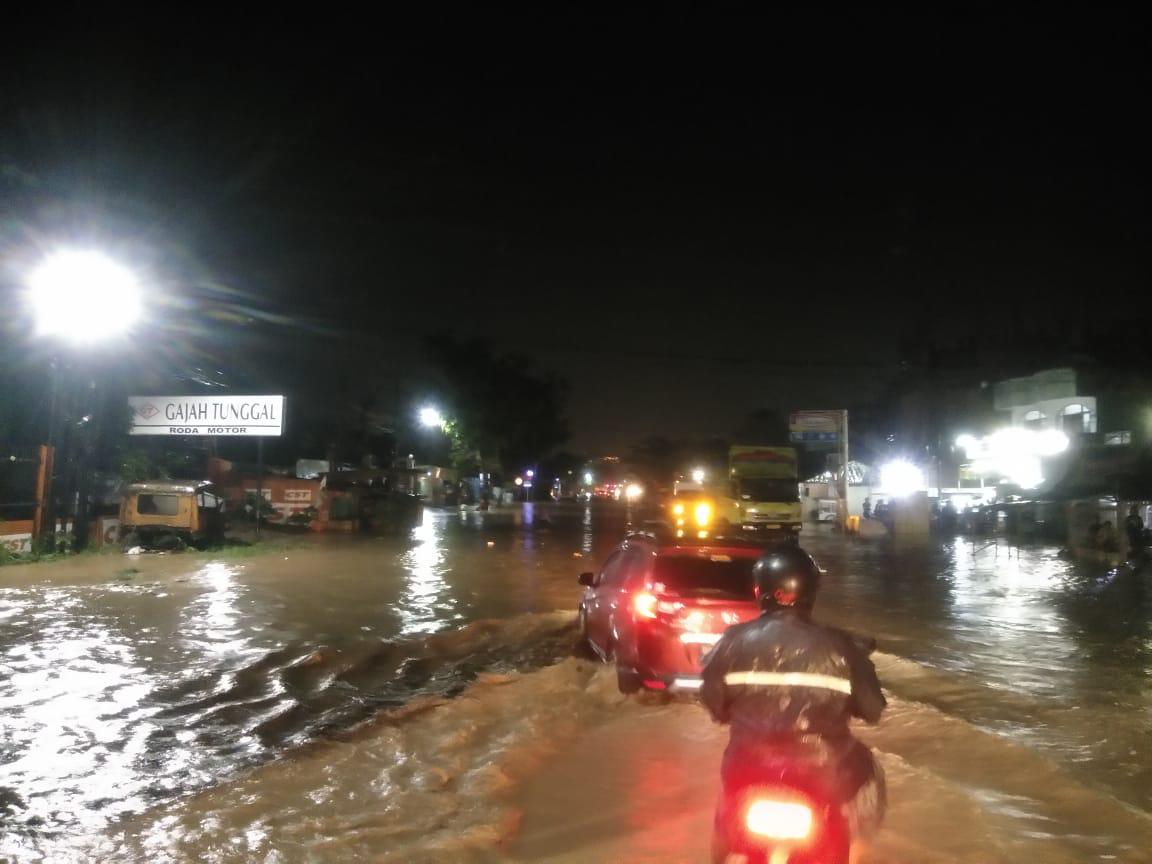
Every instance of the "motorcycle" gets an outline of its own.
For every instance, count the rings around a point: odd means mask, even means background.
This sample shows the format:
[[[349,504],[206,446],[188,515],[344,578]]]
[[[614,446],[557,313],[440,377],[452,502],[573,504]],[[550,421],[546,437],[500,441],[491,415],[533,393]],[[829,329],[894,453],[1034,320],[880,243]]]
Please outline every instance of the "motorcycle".
[[[850,830],[840,805],[808,779],[780,766],[759,766],[748,779],[725,790],[723,800],[717,814],[717,830],[718,846],[713,860],[727,864],[847,864],[852,841]]]
[[[837,792],[837,782],[817,746],[791,740],[768,747],[762,757],[745,763],[725,782],[716,816],[712,861],[725,864],[848,864],[853,840],[852,829],[844,812],[845,797]],[[862,650],[869,655],[876,649],[875,639],[854,637]],[[860,749],[861,756],[872,759],[866,748]]]

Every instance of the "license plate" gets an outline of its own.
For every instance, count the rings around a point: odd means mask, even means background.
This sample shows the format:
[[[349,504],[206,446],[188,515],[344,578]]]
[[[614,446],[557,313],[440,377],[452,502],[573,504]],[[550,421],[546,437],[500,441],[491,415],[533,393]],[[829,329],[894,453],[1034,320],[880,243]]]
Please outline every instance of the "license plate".
[[[680,635],[680,639],[683,643],[688,644],[715,645],[721,637],[721,634],[715,633],[699,633],[687,632]]]

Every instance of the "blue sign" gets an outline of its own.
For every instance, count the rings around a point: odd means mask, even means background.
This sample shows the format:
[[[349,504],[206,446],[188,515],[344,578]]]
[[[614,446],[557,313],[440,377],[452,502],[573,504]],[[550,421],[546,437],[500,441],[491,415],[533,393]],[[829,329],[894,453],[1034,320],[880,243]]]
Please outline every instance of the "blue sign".
[[[834,444],[839,442],[839,433],[832,431],[791,431],[791,441],[803,443],[815,443]]]

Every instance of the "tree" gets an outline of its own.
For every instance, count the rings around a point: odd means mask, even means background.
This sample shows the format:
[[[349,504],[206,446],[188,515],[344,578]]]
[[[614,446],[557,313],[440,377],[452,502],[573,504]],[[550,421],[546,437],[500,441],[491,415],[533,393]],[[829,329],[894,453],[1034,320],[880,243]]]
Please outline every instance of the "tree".
[[[788,444],[788,426],[787,419],[780,411],[773,409],[760,409],[748,415],[734,438],[735,443],[742,444],[772,446],[783,446]]]
[[[568,430],[564,407],[568,392],[567,383],[553,373],[534,373],[530,359],[518,354],[497,355],[481,340],[462,340],[442,332],[426,340],[426,350],[431,366],[432,389],[443,401],[443,410],[447,418],[445,429],[451,440],[454,466],[463,470],[491,470],[498,468],[508,472],[518,472],[535,463],[567,439]]]
[[[683,466],[684,456],[684,446],[661,435],[651,435],[631,447],[629,458],[630,463],[646,484],[659,488],[671,484]]]

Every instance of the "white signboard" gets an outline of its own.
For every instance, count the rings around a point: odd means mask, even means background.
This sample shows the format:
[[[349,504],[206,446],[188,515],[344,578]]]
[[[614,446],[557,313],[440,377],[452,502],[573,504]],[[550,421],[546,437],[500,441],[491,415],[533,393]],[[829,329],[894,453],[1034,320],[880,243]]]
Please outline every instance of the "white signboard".
[[[201,396],[169,396],[129,397],[132,420],[131,435],[205,436],[280,436],[282,432],[284,399],[282,395],[260,396],[205,395]]]
[[[789,423],[791,440],[795,442],[820,443],[836,443],[840,441],[844,411],[826,410],[824,411],[801,411],[791,414]]]
[[[0,548],[6,549],[8,553],[15,555],[29,554],[32,550],[32,534],[27,532],[12,534],[0,534]]]

